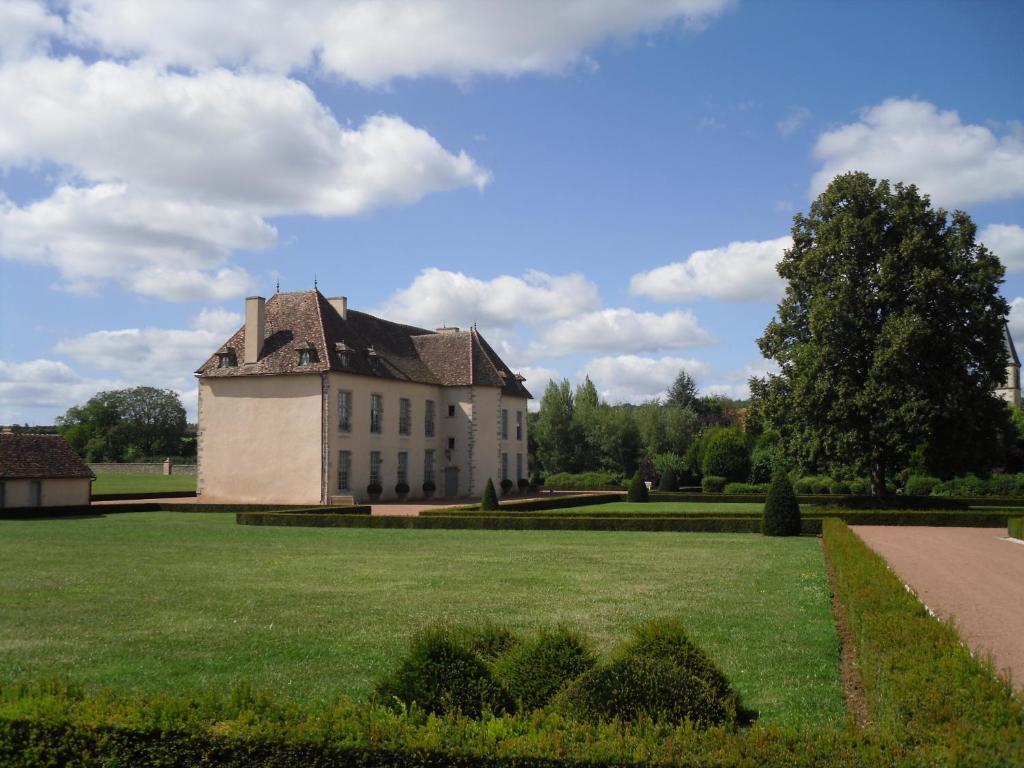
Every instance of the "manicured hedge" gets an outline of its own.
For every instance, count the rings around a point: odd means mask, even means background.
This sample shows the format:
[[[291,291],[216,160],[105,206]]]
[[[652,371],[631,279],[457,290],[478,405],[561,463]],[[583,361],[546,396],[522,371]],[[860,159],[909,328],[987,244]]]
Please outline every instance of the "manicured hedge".
[[[724,494],[742,494],[763,495],[767,494],[769,487],[769,483],[727,483],[724,487]]]
[[[147,492],[111,493],[91,494],[92,501],[116,501],[136,499],[147,500],[169,498],[197,497],[197,491],[160,491],[158,492]]]
[[[46,507],[16,507],[0,508],[0,519],[34,519],[93,516],[112,514],[163,511],[190,513],[255,512],[270,511],[285,513],[296,513],[313,512],[326,515],[370,515],[371,506],[336,506],[320,505],[313,507],[306,505],[240,504],[214,504],[192,503],[174,504],[154,502],[126,504],[77,505]]]
[[[600,494],[564,496],[558,496],[501,502],[497,514],[507,513],[531,512],[546,510],[569,508],[619,502],[624,502],[625,494],[609,494]],[[427,509],[420,512],[420,516],[446,516],[454,512],[462,514],[466,513],[481,512],[480,505],[463,505],[451,507]]]
[[[873,729],[900,742],[902,754],[887,755],[886,763],[930,765],[1024,765],[1024,705],[1013,697],[1008,685],[995,678],[991,667],[972,655],[951,625],[935,620],[894,575],[881,557],[872,552],[843,522],[826,519],[823,538],[826,556],[833,572],[836,592],[843,606]]]
[[[588,472],[586,473],[556,473],[547,477],[544,483],[545,487],[554,490],[598,490],[611,489],[620,490],[622,486],[622,478],[615,474],[603,472]]]
[[[1018,517],[1008,519],[1008,536],[1014,538],[1024,540],[1024,517]]]

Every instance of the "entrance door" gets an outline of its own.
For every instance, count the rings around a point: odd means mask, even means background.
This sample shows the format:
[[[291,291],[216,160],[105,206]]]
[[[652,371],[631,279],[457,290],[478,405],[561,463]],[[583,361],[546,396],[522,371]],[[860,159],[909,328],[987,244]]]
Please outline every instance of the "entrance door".
[[[450,466],[444,468],[444,494],[446,498],[454,498],[458,496],[458,467],[454,466]]]

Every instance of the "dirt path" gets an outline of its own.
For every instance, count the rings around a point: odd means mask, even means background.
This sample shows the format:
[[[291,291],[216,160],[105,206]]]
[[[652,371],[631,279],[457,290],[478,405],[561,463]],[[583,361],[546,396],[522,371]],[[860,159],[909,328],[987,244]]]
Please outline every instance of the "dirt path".
[[[1006,529],[855,526],[853,530],[873,549],[885,558],[893,570],[937,616],[943,619],[953,617],[961,636],[971,649],[982,654],[991,652],[996,668],[1004,677],[1008,676],[1018,692],[1024,692],[1024,545],[1005,539]]]

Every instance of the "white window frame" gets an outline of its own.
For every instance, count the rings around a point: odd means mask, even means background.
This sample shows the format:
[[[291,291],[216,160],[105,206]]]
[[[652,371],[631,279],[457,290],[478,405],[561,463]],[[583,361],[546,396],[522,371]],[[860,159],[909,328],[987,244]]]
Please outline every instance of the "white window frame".
[[[370,470],[369,477],[369,484],[377,483],[383,487],[382,476],[382,451],[371,451],[369,458],[369,466]]]
[[[370,433],[378,435],[383,434],[383,416],[384,412],[383,399],[383,395],[378,393],[371,393],[370,420]]]
[[[436,482],[435,473],[436,454],[434,449],[426,449],[424,453],[424,483],[428,482]]]
[[[402,396],[399,400],[399,409],[398,430],[400,436],[411,436],[412,428],[412,402],[410,398]]]
[[[408,459],[408,451],[398,451],[397,458],[396,483],[402,483],[409,484]]]
[[[349,450],[340,450],[338,454],[338,461],[337,484],[339,491],[351,491],[351,480],[352,452]]]
[[[430,438],[434,438],[436,431],[436,405],[434,400],[430,399],[425,401],[424,430],[425,437]]]
[[[350,434],[352,431],[353,401],[353,392],[350,390],[338,390],[338,434]]]

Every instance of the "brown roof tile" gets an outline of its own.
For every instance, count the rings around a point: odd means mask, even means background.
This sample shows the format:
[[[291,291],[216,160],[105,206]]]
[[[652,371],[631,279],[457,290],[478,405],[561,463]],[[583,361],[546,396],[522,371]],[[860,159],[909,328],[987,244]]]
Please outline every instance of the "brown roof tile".
[[[222,377],[295,373],[319,373],[327,370],[446,386],[484,385],[500,387],[509,395],[533,397],[476,330],[437,332],[392,322],[355,310],[348,310],[345,320],[319,291],[274,294],[267,302],[264,347],[258,363],[244,365],[245,327],[240,328],[196,373],[201,377]],[[298,348],[308,345],[316,350],[317,362],[299,367]],[[233,352],[239,365],[223,368],[218,367],[218,353]],[[342,363],[342,352],[347,352],[347,364]]]
[[[93,478],[94,474],[63,438],[58,435],[50,435],[15,433],[16,434],[0,433],[0,479]]]

